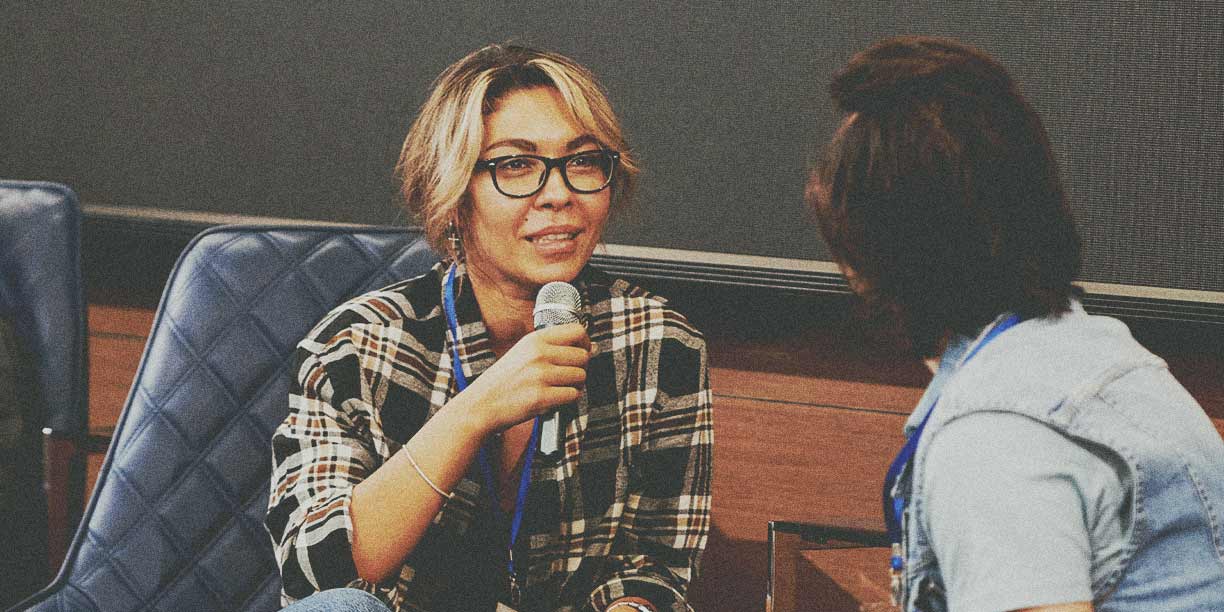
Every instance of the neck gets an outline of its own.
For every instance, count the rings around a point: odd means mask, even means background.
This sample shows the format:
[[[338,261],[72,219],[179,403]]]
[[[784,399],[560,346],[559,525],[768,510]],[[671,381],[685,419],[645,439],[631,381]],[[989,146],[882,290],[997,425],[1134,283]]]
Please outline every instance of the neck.
[[[468,269],[468,279],[480,307],[484,323],[492,341],[494,353],[499,356],[533,330],[533,317],[535,298],[534,292],[528,291],[518,287],[511,287],[506,283],[499,283],[485,276],[469,264]]]
[[[937,372],[944,352],[946,351],[950,339],[953,332],[951,330],[947,330],[937,344],[935,356],[923,358],[924,363],[933,374]]]

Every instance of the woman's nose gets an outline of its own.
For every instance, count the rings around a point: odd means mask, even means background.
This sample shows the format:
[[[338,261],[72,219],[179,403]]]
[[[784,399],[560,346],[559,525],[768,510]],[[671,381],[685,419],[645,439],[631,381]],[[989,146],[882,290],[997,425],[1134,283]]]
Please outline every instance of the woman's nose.
[[[572,204],[573,193],[565,182],[561,168],[551,168],[548,172],[544,185],[536,197],[535,206],[543,208],[563,208]]]

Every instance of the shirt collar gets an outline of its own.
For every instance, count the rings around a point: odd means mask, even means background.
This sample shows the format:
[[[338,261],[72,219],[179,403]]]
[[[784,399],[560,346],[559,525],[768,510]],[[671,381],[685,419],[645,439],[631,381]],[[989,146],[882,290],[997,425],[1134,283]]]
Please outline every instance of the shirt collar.
[[[496,360],[491,348],[488,331],[483,321],[483,317],[468,276],[465,263],[461,262],[456,265],[454,280],[454,304],[458,335],[456,339],[454,330],[447,324],[445,354],[449,361],[453,345],[457,346],[464,373],[469,384]],[[439,304],[445,303],[446,281],[450,266],[442,262],[437,269],[440,276],[442,295]]]
[[[933,377],[913,411],[907,420],[904,429],[907,436],[913,432],[926,416],[941,393],[943,387],[951,376],[956,370],[962,358],[966,354],[973,342],[974,338],[966,335],[953,333],[949,338]]]
[[[981,342],[988,331],[1012,315],[1012,312],[1005,312],[983,327],[973,336],[953,333],[949,338],[935,373],[919,401],[915,409],[907,420],[904,429],[907,436],[920,424],[941,394],[943,388],[955,372],[959,370],[966,355],[977,343]]]

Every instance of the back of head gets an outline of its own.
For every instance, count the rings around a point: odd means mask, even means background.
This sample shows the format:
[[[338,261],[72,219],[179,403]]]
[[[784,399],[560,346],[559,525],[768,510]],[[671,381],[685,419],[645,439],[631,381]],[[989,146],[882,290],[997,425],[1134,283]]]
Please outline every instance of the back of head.
[[[832,80],[832,99],[846,117],[809,182],[808,197],[817,212],[821,230],[836,259],[852,270],[869,307],[895,321],[921,354],[931,354],[947,329],[969,334],[1006,310],[1026,316],[1044,316],[1064,311],[1074,290],[1071,282],[1079,268],[1080,246],[1045,130],[1005,69],[983,52],[951,40],[922,37],[898,37],[879,42],[856,55]]]
[[[448,224],[466,214],[466,190],[482,145],[484,116],[493,112],[499,100],[513,91],[538,87],[551,87],[560,93],[575,123],[599,140],[603,146],[621,152],[617,171],[612,180],[614,203],[621,204],[631,197],[638,168],[623,134],[621,126],[603,89],[590,71],[567,56],[522,46],[495,44],[476,50],[448,67],[438,78],[404,142],[398,166],[405,203],[423,227],[431,245],[442,254],[446,252],[444,236]]]

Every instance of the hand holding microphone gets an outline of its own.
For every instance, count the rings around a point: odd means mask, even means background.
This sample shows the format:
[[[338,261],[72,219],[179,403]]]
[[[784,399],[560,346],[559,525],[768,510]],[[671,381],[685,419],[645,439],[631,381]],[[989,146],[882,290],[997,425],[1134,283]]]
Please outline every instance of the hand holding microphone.
[[[562,282],[550,282],[542,287],[538,294],[533,312],[535,330],[543,330],[562,325],[581,324],[585,333],[585,323],[582,319],[582,302],[581,295],[572,285]],[[559,451],[561,444],[560,419],[558,410],[554,410],[541,424],[539,452],[550,457]],[[589,353],[590,344],[588,336],[587,347]]]
[[[535,311],[535,331],[527,334],[470,385],[463,395],[469,395],[474,405],[483,412],[480,418],[487,430],[499,431],[578,400],[585,384],[587,363],[590,356],[590,340],[581,321],[581,300],[575,288],[565,283],[550,283],[538,293]],[[541,453],[550,454],[558,449],[557,418],[555,412],[543,423],[541,435]],[[554,290],[548,288],[560,284],[569,290],[562,293],[573,297],[569,307],[550,305],[559,303]]]

